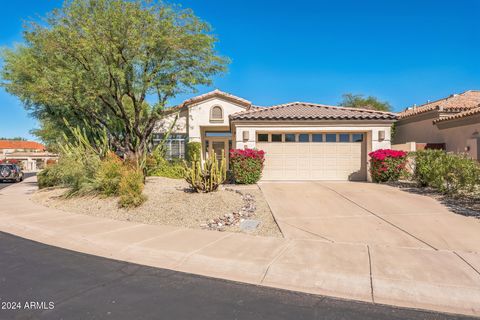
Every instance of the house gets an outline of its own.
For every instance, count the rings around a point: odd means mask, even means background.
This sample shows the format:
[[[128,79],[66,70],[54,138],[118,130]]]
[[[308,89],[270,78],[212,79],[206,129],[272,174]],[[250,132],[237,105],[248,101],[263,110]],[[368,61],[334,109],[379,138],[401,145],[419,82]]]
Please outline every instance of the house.
[[[0,140],[0,162],[20,162],[24,170],[33,171],[44,167],[48,160],[57,160],[57,155],[47,152],[45,146],[37,142],[32,141],[14,140]]]
[[[157,142],[164,138],[164,134],[171,128],[171,133],[167,141],[167,156],[171,158],[184,157],[187,140],[202,143],[202,160],[212,151],[219,157],[223,153],[228,161],[228,150],[232,148],[256,148],[266,151],[266,157],[263,180],[365,180],[370,179],[368,175],[368,152],[383,148],[390,148],[390,133],[391,127],[397,116],[393,113],[333,106],[312,103],[296,102],[267,107],[259,107],[244,99],[221,91],[216,90],[185,101],[181,105],[171,108],[169,115],[156,124],[154,139]]]
[[[479,145],[480,117],[479,113],[480,103],[480,91],[474,90],[470,90],[459,94],[454,94],[445,98],[407,109],[399,114],[399,119],[396,124],[394,140],[394,145],[412,142],[424,145],[444,149],[448,152],[469,153],[472,158],[476,159],[480,159],[478,152]]]

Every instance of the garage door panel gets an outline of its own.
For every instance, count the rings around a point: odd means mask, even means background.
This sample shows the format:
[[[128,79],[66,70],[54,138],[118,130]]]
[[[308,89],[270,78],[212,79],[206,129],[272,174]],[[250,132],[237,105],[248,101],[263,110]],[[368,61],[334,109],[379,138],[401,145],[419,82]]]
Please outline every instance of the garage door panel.
[[[364,143],[316,143],[312,142],[310,143],[258,143],[257,148],[265,151],[266,162],[263,177],[264,180],[366,180],[365,148]]]

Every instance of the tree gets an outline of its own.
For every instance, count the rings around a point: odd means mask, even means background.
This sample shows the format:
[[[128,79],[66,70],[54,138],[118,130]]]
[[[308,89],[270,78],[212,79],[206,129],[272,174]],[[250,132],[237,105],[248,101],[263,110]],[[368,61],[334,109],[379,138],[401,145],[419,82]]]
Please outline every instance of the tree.
[[[391,105],[387,102],[381,101],[376,98],[377,97],[369,96],[364,99],[364,95],[358,94],[347,93],[342,95],[343,101],[339,104],[344,107],[368,109],[382,111],[391,111]]]
[[[16,137],[10,137],[12,138],[6,137],[0,137],[0,140],[4,140],[19,141],[26,141],[28,140],[22,137],[18,136]]]
[[[50,13],[42,24],[30,22],[24,33],[24,44],[3,52],[4,66],[1,74],[7,91],[19,97],[30,112],[43,123],[47,124],[47,132],[54,132],[50,126],[61,128],[66,118],[70,124],[86,127],[87,131],[106,130],[112,146],[137,162],[145,153],[156,122],[166,115],[165,107],[169,99],[180,93],[195,90],[196,85],[210,85],[212,76],[225,70],[228,59],[218,56],[214,48],[217,39],[210,33],[209,25],[197,18],[191,10],[181,10],[176,7],[146,0],[70,0],[61,8]]]

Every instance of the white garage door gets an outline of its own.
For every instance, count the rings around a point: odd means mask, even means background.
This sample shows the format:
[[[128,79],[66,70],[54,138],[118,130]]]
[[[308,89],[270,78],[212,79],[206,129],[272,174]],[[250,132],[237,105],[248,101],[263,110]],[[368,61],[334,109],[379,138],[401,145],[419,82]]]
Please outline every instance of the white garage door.
[[[365,144],[363,133],[313,133],[289,134],[259,134],[260,140],[266,140],[266,135],[268,135],[268,142],[257,142],[257,148],[266,151],[266,156],[265,166],[262,180],[366,180]]]

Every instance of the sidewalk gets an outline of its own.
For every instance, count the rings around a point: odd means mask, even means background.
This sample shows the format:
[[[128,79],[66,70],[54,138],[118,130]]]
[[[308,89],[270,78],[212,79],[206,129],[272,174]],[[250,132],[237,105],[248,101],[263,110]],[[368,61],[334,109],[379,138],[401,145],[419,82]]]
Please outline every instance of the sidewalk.
[[[372,246],[316,240],[293,240],[251,236],[233,233],[187,229],[165,226],[155,226],[100,218],[70,213],[41,206],[29,200],[29,196],[37,189],[34,177],[23,182],[0,190],[0,231],[9,233],[55,246],[91,254],[140,264],[249,283],[362,301],[480,316],[480,254],[476,252],[456,252],[444,250],[418,249],[387,246]]]

